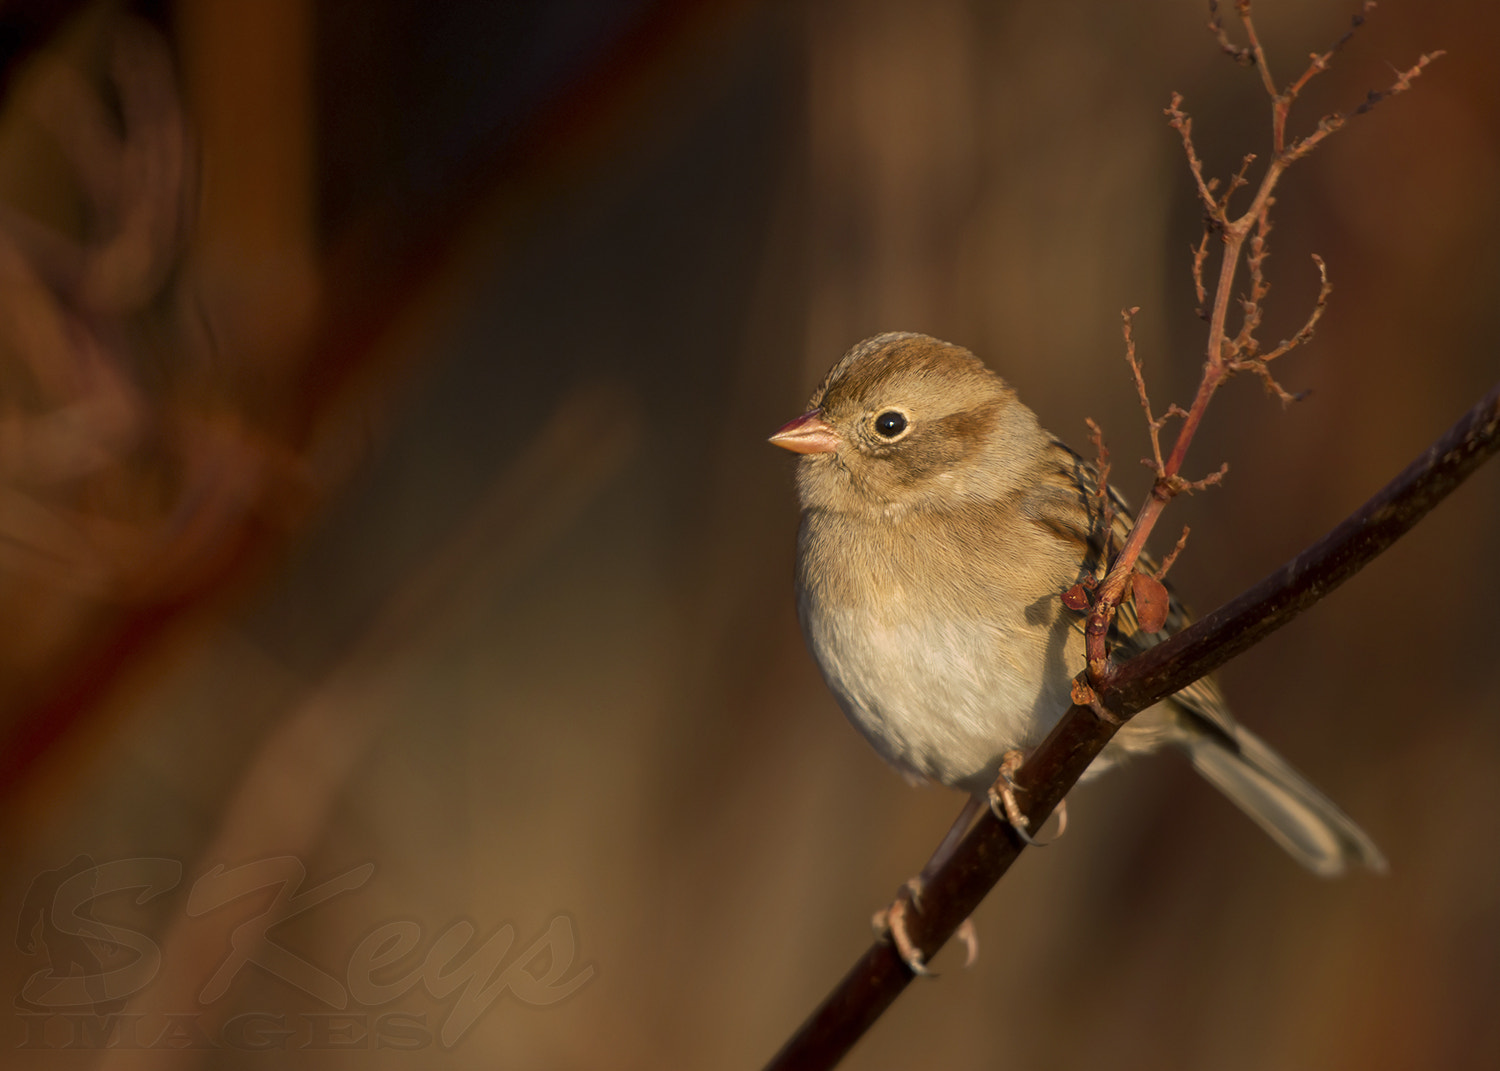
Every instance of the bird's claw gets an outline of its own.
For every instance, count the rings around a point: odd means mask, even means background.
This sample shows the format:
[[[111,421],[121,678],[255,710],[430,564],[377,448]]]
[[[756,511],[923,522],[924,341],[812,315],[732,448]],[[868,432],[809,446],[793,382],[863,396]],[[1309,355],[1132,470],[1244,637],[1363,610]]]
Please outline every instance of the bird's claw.
[[[1065,799],[1057,805],[1058,831],[1049,841],[1038,841],[1029,832],[1030,822],[1026,815],[1022,812],[1016,799],[1017,787],[1014,780],[1014,775],[1024,762],[1026,755],[1022,752],[1014,749],[1004,753],[996,782],[987,791],[988,802],[993,815],[1010,825],[1024,844],[1031,847],[1040,847],[1052,843],[1063,835],[1067,827],[1067,812]]]
[[[877,935],[890,940],[899,956],[913,974],[920,977],[936,977],[936,973],[927,966],[926,957],[911,938],[906,925],[907,911],[921,912],[922,880],[916,876],[906,882],[888,907],[876,912],[871,921]],[[977,958],[978,946],[976,930],[971,919],[966,919],[954,933],[954,937],[963,943],[966,949],[965,968],[971,966]]]
[[[965,919],[953,936],[964,944],[966,952],[964,965],[966,969],[972,966],[977,959],[978,947],[977,931],[971,919]]]
[[[923,885],[921,877],[913,877],[902,886],[889,906],[876,912],[872,919],[872,925],[878,937],[888,938],[895,947],[897,953],[913,974],[923,977],[933,977],[932,973],[926,966],[925,956],[912,940],[906,928],[906,914],[908,910],[920,912],[920,902]]]

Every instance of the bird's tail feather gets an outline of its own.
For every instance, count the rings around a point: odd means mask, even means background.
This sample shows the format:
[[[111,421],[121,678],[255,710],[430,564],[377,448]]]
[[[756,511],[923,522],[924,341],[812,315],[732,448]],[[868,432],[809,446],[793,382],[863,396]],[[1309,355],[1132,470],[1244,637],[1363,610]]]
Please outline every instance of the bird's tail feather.
[[[1290,854],[1320,876],[1336,876],[1354,863],[1382,873],[1387,869],[1386,860],[1374,842],[1348,816],[1256,736],[1236,725],[1233,739],[1211,731],[1196,732],[1184,744],[1193,767],[1258,824]]]

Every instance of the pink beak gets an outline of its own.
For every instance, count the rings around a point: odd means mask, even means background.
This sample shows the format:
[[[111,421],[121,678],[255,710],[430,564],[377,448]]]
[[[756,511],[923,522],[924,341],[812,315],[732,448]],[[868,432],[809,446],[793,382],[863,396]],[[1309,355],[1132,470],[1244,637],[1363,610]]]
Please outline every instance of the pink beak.
[[[841,439],[832,427],[821,419],[821,409],[814,409],[784,424],[768,441],[775,445],[799,454],[830,453],[835,451],[841,443]]]

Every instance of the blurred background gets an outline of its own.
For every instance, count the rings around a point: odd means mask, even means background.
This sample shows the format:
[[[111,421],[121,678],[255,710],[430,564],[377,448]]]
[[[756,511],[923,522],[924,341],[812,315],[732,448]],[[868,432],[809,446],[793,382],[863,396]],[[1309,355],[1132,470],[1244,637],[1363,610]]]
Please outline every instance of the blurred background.
[[[1211,173],[1267,148],[1269,110],[1256,75],[1219,54],[1200,3],[577,0],[460,4],[21,1],[0,6],[0,924],[0,1035],[15,1067],[758,1067],[867,946],[870,917],[923,862],[962,803],[947,790],[907,788],[846,725],[803,649],[792,606],[793,459],[764,444],[846,347],[877,330],[921,330],[968,346],[997,367],[1054,431],[1082,448],[1089,415],[1104,423],[1122,491],[1140,501],[1147,441],[1121,352],[1119,309],[1138,304],[1137,336],[1156,402],[1188,401],[1204,344],[1188,271],[1202,216],[1163,106],[1180,90]],[[1068,837],[1025,858],[979,910],[980,960],[911,989],[847,1061],[854,1068],[1492,1068],[1500,1058],[1500,706],[1482,668],[1492,659],[1500,466],[1490,466],[1348,587],[1221,673],[1237,712],[1362,823],[1391,857],[1389,876],[1312,879],[1171,755],[1143,761],[1074,793]],[[1331,527],[1433,440],[1496,381],[1493,322],[1500,267],[1500,90],[1490,58],[1500,13],[1469,2],[1384,5],[1293,114],[1294,131],[1358,102],[1426,50],[1449,50],[1411,91],[1354,122],[1291,172],[1278,196],[1265,341],[1292,334],[1313,303],[1319,252],[1336,289],[1315,341],[1277,370],[1307,400],[1285,412],[1250,379],[1222,392],[1191,455],[1192,476],[1229,462],[1224,488],[1173,504],[1157,549],[1194,527],[1174,578],[1200,611],[1232,597]],[[1278,83],[1346,29],[1351,4],[1264,2],[1255,11]]]

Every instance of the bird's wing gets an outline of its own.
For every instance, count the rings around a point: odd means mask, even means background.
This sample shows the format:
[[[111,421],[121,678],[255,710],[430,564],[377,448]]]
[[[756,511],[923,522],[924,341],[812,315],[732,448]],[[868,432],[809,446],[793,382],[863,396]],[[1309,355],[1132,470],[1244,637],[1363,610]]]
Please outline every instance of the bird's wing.
[[[1135,518],[1128,504],[1112,486],[1107,489],[1111,500],[1110,539],[1106,547],[1103,535],[1106,514],[1097,491],[1098,481],[1097,468],[1060,442],[1055,443],[1060,449],[1057,459],[1075,485],[1081,489],[1081,497],[1075,501],[1084,508],[1049,511],[1055,525],[1057,516],[1071,516],[1088,530],[1079,530],[1074,536],[1089,549],[1080,569],[1080,579],[1091,575],[1096,582],[1102,580],[1110,562],[1131,531]],[[1163,582],[1169,596],[1169,609],[1162,629],[1148,633],[1141,628],[1134,599],[1126,599],[1118,608],[1110,635],[1113,659],[1121,663],[1168,638],[1192,622],[1193,616],[1167,581]],[[1203,677],[1174,694],[1172,701],[1232,741],[1236,738],[1236,724],[1220,687],[1212,677]],[[1139,559],[1140,570],[1154,574],[1158,563],[1144,551]],[[1077,612],[1075,626],[1081,632],[1086,624],[1087,612]]]

